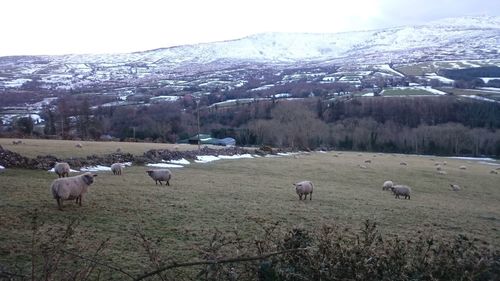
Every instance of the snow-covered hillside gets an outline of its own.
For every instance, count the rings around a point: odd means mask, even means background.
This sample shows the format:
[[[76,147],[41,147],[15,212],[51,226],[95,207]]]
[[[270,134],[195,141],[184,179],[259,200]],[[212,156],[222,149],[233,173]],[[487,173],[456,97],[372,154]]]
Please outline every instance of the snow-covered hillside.
[[[500,17],[462,17],[442,20],[418,26],[408,26],[377,30],[331,34],[275,33],[257,34],[237,40],[174,47],[127,54],[6,57],[0,57],[0,89],[17,88],[27,83],[34,87],[58,90],[75,89],[110,83],[117,87],[132,86],[136,83],[153,82],[163,79],[173,79],[180,74],[190,74],[258,64],[281,66],[321,65],[410,63],[422,61],[438,61],[500,59]]]

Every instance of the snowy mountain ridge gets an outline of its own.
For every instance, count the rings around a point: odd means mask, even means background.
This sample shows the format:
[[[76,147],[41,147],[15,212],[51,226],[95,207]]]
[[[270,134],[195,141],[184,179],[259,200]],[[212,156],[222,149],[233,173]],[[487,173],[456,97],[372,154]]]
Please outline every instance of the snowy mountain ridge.
[[[481,16],[445,19],[421,25],[399,27],[375,30],[326,34],[304,33],[270,33],[258,34],[235,40],[173,47],[125,54],[37,56],[0,57],[0,89],[22,85],[27,81],[35,80],[47,88],[56,85],[61,89],[69,89],[98,84],[119,81],[122,86],[138,80],[147,80],[170,79],[175,76],[259,64],[279,68],[321,65],[403,64],[427,61],[500,59],[500,17]]]

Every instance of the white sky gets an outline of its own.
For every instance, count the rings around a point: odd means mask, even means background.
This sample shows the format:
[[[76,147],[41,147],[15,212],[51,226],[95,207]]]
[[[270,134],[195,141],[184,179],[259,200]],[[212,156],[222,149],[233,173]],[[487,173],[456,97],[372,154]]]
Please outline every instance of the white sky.
[[[317,0],[135,0],[0,0],[0,56],[82,53],[111,53],[140,51],[178,45],[234,39],[257,33],[268,32],[336,32],[372,29],[420,23],[445,17],[469,15],[500,15],[500,1],[494,0]]]

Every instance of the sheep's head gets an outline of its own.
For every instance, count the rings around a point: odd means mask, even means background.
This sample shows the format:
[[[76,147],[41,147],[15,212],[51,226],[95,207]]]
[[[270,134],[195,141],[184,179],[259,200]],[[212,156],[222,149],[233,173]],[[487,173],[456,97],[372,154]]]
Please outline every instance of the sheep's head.
[[[152,175],[154,171],[152,170],[147,170],[146,172],[150,177]]]
[[[92,174],[89,172],[88,172],[84,174],[83,173],[82,177],[84,181],[87,185],[91,185],[94,181],[94,177],[97,177],[97,174]]]

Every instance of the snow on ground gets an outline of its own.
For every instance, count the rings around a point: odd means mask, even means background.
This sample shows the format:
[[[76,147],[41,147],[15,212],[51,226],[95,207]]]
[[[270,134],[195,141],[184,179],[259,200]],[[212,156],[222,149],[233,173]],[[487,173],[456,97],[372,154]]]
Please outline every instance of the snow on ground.
[[[470,98],[483,101],[492,102],[498,102],[496,103],[500,102],[492,99],[491,99],[475,95],[460,95],[460,96],[468,98]]]
[[[455,69],[461,69],[462,68],[458,63],[454,62],[450,62],[451,67]]]
[[[495,162],[496,160],[492,158],[488,158],[474,157],[459,157],[453,156],[451,157],[447,157],[445,158],[451,159],[466,160],[483,161],[491,161]]]
[[[474,68],[476,67],[480,67],[480,65],[472,63],[468,61],[460,61],[461,63],[468,67]]]
[[[454,80],[441,76],[440,76],[435,73],[426,73],[425,76],[425,78],[432,79],[430,80],[434,79],[438,80],[443,83],[450,84],[451,84],[455,81]]]
[[[374,95],[374,93],[367,93],[362,95],[364,97],[373,97]]]
[[[213,161],[220,160],[220,158],[216,156],[208,155],[204,155],[202,156],[197,156],[197,160],[194,161],[197,163],[208,163]]]
[[[165,163],[153,163],[151,164],[150,164],[145,165],[151,167],[164,168],[182,168],[185,166],[180,165]]]
[[[75,173],[75,172],[79,172],[79,171],[71,169],[70,168],[70,172]],[[49,170],[47,171],[49,172],[55,172],[54,168],[53,168]]]
[[[185,165],[189,165],[190,163],[189,161],[183,158],[179,160],[173,160],[169,161],[169,163],[174,164]]]
[[[427,86],[428,87],[424,86],[420,86],[422,87],[415,87],[429,92],[430,92],[437,95],[447,95],[447,93],[436,89],[431,88],[433,87]]]
[[[95,165],[97,166],[90,166],[81,168],[80,171],[85,172],[90,172],[107,171],[111,171],[111,168],[107,166],[99,165]]]
[[[488,83],[490,80],[500,80],[500,77],[480,77],[480,79],[482,79],[484,83]]]
[[[158,96],[150,98],[150,100],[159,100],[173,102],[178,100],[182,97],[178,96]]]
[[[488,87],[479,87],[476,89],[483,91],[485,91],[495,93],[500,93],[500,88]]]
[[[6,169],[5,168],[5,167],[1,165],[0,166],[0,170]]]
[[[245,159],[254,158],[249,154],[242,154],[240,155],[233,155],[229,156],[221,155],[218,157],[221,159]]]
[[[404,77],[404,74],[401,73],[391,68],[389,65],[385,64],[386,65],[382,65],[375,67],[378,69],[386,71],[394,74],[398,76]]]
[[[495,163],[489,162],[481,161],[477,163],[488,165],[499,166],[500,166],[500,165],[499,163]]]

